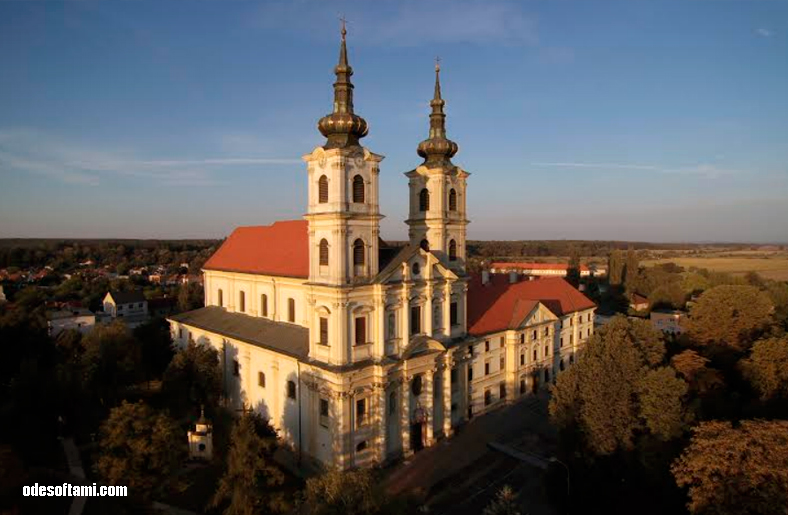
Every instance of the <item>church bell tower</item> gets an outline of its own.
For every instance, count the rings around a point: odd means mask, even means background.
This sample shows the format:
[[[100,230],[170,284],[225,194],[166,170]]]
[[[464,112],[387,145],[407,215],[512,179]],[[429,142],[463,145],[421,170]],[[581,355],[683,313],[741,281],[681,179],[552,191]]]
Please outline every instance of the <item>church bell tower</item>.
[[[366,283],[378,274],[379,234],[380,219],[378,189],[379,164],[384,157],[373,153],[361,146],[359,140],[368,134],[368,125],[366,120],[354,112],[353,99],[352,69],[348,61],[346,39],[347,31],[342,23],[339,62],[335,68],[334,99],[332,112],[319,120],[318,129],[327,140],[325,144],[303,157],[308,166],[308,210],[305,216],[309,223],[310,267],[310,282],[338,286]]]
[[[451,162],[451,158],[458,152],[458,144],[446,137],[446,116],[444,112],[445,101],[441,98],[439,59],[435,67],[435,83],[434,96],[430,103],[431,108],[429,137],[418,145],[417,153],[425,161],[415,169],[405,174],[409,179],[410,200],[409,217],[406,221],[409,227],[409,238],[411,245],[417,245],[433,253],[447,266],[459,275],[464,275],[466,266],[466,227],[469,222],[466,215],[466,180],[469,174]]]

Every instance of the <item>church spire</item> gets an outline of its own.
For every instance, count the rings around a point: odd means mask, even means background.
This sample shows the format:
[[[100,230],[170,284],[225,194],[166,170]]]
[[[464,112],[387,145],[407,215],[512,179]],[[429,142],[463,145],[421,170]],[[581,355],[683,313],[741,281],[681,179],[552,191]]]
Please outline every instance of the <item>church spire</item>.
[[[430,115],[430,125],[429,138],[421,142],[418,147],[418,155],[425,158],[425,164],[434,165],[446,164],[451,165],[450,159],[458,150],[458,145],[446,137],[446,131],[445,122],[446,116],[444,112],[445,101],[442,99],[440,83],[440,59],[436,58],[435,72],[436,76],[435,81],[434,96],[430,104],[432,111]]]
[[[353,146],[359,144],[359,139],[365,136],[368,131],[368,124],[364,119],[354,113],[353,102],[353,86],[351,79],[353,71],[348,61],[346,39],[347,32],[344,19],[342,19],[341,38],[339,61],[334,70],[337,79],[334,85],[334,100],[332,113],[320,119],[318,126],[319,130],[327,139],[324,149]]]

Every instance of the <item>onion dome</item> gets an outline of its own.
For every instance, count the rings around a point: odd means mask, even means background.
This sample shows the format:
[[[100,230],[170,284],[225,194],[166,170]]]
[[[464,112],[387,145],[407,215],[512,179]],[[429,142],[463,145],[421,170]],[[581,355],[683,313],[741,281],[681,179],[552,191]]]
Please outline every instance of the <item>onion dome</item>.
[[[355,114],[353,108],[353,85],[350,80],[353,71],[348,63],[346,41],[347,32],[343,21],[341,32],[341,42],[339,62],[334,71],[337,78],[334,84],[334,97],[333,112],[320,119],[318,123],[318,130],[328,139],[323,148],[328,149],[359,145],[359,139],[368,134],[368,124],[363,118]]]
[[[424,158],[427,165],[451,165],[450,158],[458,152],[458,145],[446,137],[446,133],[445,122],[446,116],[443,110],[445,103],[441,96],[439,76],[440,70],[439,60],[437,60],[435,68],[436,74],[434,97],[430,103],[432,110],[430,117],[430,127],[429,138],[423,141],[419,144],[417,149],[418,155]]]

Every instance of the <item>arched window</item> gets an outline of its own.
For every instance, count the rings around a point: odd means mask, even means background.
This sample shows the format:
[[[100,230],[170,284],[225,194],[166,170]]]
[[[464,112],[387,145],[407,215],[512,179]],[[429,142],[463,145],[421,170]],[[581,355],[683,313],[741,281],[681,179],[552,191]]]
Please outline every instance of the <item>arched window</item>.
[[[288,381],[287,382],[287,394],[288,398],[293,399],[297,398],[296,397],[296,385],[294,381],[290,380]]]
[[[321,239],[319,246],[319,266],[327,266],[329,263],[329,254],[328,243],[326,239]]]
[[[265,376],[264,372],[260,371],[258,373],[258,383],[259,387],[265,388],[266,383],[265,380]]]
[[[456,261],[457,259],[457,245],[455,240],[450,240],[449,245],[449,261]]]
[[[424,251],[429,252],[430,248],[429,243],[427,239],[424,239],[420,242],[420,246]]]
[[[328,180],[326,175],[322,175],[318,181],[319,191],[319,203],[328,203]]]
[[[365,263],[365,255],[364,242],[359,238],[354,241],[353,246],[353,264],[357,266],[363,266]]]
[[[239,311],[243,312],[247,311],[245,309],[245,293],[244,291],[240,291],[239,296]]]
[[[449,193],[449,210],[452,211],[457,211],[457,197],[456,190],[452,188]]]
[[[354,203],[363,203],[365,200],[365,186],[363,177],[360,175],[356,175],[353,179],[352,190]]]
[[[262,293],[261,298],[261,306],[260,308],[261,316],[266,317],[268,316],[268,308],[267,295]]]
[[[218,296],[218,305],[219,307],[223,307],[223,293],[222,289],[219,289],[217,293],[218,293],[217,298]]]
[[[395,313],[390,313],[388,316],[388,338],[395,338],[397,334],[396,327],[396,317]]]
[[[420,267],[419,263],[415,262],[412,266],[412,274],[415,275],[419,275],[420,273]]]
[[[288,302],[288,321],[291,323],[295,323],[295,300],[289,297]]]
[[[423,188],[420,193],[419,200],[420,211],[424,212],[429,210],[429,192],[427,188]]]

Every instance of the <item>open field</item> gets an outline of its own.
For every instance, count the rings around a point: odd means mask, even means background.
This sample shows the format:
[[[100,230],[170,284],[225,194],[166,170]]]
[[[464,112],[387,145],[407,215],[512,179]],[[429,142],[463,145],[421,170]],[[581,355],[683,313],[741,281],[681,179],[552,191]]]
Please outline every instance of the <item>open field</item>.
[[[765,278],[788,281],[788,253],[778,252],[766,254],[762,252],[756,253],[736,252],[724,257],[713,256],[703,257],[674,257],[641,261],[642,266],[651,266],[671,262],[686,268],[694,267],[707,269],[713,271],[729,273],[735,275],[743,275],[750,271],[755,272]]]

